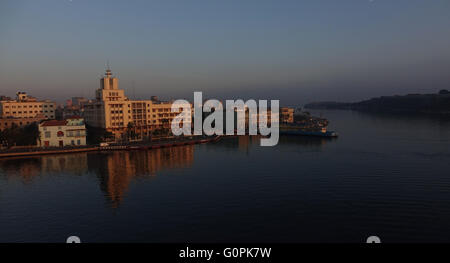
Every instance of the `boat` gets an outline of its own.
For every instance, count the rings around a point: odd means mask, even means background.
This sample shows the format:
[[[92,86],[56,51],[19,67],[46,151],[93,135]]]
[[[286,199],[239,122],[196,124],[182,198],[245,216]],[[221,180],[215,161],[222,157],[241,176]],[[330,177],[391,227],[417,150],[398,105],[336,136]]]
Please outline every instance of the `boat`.
[[[283,135],[305,136],[325,137],[335,138],[339,136],[337,132],[333,131],[310,131],[298,129],[296,130],[280,130],[280,134]]]
[[[329,122],[326,118],[320,117],[313,117],[310,113],[306,112],[302,112],[301,110],[296,110],[294,117],[294,123],[284,123],[280,125],[280,134],[283,135],[306,136],[322,137],[335,138],[339,136],[337,132],[327,130]]]
[[[283,135],[304,136],[325,137],[331,138],[335,138],[339,136],[337,132],[333,131],[328,131],[326,126],[318,125],[311,127],[312,126],[307,127],[300,125],[292,124],[294,125],[284,125],[280,126],[280,134]]]

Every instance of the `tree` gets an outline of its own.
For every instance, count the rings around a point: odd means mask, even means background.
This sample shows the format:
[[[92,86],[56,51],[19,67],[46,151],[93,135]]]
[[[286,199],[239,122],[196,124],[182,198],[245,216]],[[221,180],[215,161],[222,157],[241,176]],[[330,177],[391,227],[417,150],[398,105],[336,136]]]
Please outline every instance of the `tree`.
[[[135,126],[133,122],[129,122],[127,126],[127,136],[129,141],[130,139],[131,138],[135,138],[136,134],[135,130]]]
[[[37,142],[39,138],[39,129],[37,123],[33,123],[23,127],[20,127],[14,124],[9,128],[1,132],[0,139],[0,144],[5,145],[9,147],[14,146],[33,146],[37,145]]]
[[[163,125],[162,132],[165,136],[170,136],[171,130],[169,123],[170,125],[170,123],[168,119],[163,119],[162,121]]]
[[[2,132],[0,129],[0,146],[2,147],[6,146],[5,147],[7,146],[7,141],[3,130]]]
[[[98,144],[114,137],[114,135],[110,132],[103,128],[95,127],[88,125],[86,125],[87,135],[87,142],[88,144],[93,145]]]

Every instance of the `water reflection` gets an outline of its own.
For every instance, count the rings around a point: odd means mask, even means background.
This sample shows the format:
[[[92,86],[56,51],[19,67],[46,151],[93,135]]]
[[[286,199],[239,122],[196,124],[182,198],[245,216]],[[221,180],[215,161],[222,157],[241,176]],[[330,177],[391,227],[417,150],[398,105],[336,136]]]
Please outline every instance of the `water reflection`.
[[[4,159],[0,160],[0,171],[2,175],[12,179],[19,178],[25,183],[31,183],[33,179],[39,176],[58,176],[64,174],[78,176],[92,173],[96,175],[99,180],[101,189],[112,203],[115,208],[121,202],[133,178],[150,178],[157,175],[158,172],[168,169],[180,169],[190,167],[194,160],[194,146],[179,147],[159,149],[148,151],[126,151],[95,153],[82,153],[63,155],[46,156],[29,158],[18,158]]]
[[[450,122],[409,116],[393,118],[348,111],[330,111],[323,114],[331,121],[332,129],[339,132],[340,136],[337,140],[308,137],[281,137],[277,147],[260,147],[260,137],[226,138],[215,143],[149,151],[113,152],[50,156],[27,159],[0,160],[0,241],[33,241],[56,242],[74,233],[91,242],[354,242],[360,242],[374,233],[387,242],[449,242],[450,223],[450,178],[448,174],[450,159]]]
[[[11,177],[20,177],[24,183],[30,183],[36,176],[49,175],[56,175],[62,173],[74,175],[83,175],[88,171],[87,158],[87,153],[74,153],[76,154],[60,155],[52,155],[39,157],[19,158],[0,159],[0,170],[4,176]]]
[[[150,178],[156,176],[159,171],[170,169],[181,169],[186,168],[192,165],[194,160],[194,146],[179,147],[159,149],[148,151],[126,151],[112,152],[100,154],[88,154],[88,160],[89,170],[97,175],[99,180],[101,189],[109,199],[114,207],[117,207],[123,199],[128,189],[130,182],[136,178]]]
[[[238,137],[227,137],[223,138],[220,142],[212,145],[215,149],[220,148],[226,148],[232,151],[238,150],[245,153],[249,154],[251,151],[251,149],[260,148],[260,144],[261,136],[240,136]],[[309,136],[289,136],[281,135],[279,139],[278,145],[274,147],[294,146],[298,146],[306,149],[310,148],[319,149],[328,143],[332,143],[336,141],[336,138],[311,137]],[[265,148],[270,150],[272,147],[262,147],[263,149]]]
[[[279,145],[296,145],[301,146],[305,148],[320,148],[324,146],[324,145],[328,143],[332,143],[336,142],[337,138],[325,138],[321,137],[303,136],[281,136],[279,140]]]
[[[62,155],[54,155],[26,158],[0,159],[0,175],[13,179],[18,178],[23,182],[29,184],[36,178],[40,176],[59,176],[64,175],[79,176],[93,174],[98,180],[101,189],[113,207],[117,207],[121,202],[126,194],[132,181],[139,178],[149,179],[155,176],[161,171],[175,169],[186,169],[194,164],[194,149],[201,146],[189,146],[158,149],[147,151],[124,151],[93,153],[82,153]],[[224,150],[245,152],[248,156],[253,149],[260,147],[260,136],[241,136],[225,138],[219,142],[207,145],[205,150],[218,151]],[[300,145],[306,148],[311,147],[321,147],[330,140],[321,138],[281,136],[279,145]]]

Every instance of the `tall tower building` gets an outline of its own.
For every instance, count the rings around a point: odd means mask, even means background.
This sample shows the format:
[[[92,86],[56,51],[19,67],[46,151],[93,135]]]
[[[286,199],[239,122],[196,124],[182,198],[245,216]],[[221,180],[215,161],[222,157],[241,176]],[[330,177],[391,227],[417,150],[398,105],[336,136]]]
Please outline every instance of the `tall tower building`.
[[[103,78],[101,78],[100,83],[100,87],[96,92],[96,99],[100,101],[112,101],[127,100],[126,96],[124,94],[124,90],[120,90],[119,87],[118,78],[112,76],[112,71],[108,68]]]
[[[166,102],[147,100],[131,100],[125,96],[124,90],[119,89],[118,78],[114,77],[109,67],[100,81],[100,88],[96,90],[96,99],[84,105],[84,116],[87,124],[91,126],[103,128],[114,134],[117,140],[125,139],[130,132],[130,129],[133,129],[133,133],[138,135],[139,139],[146,137],[151,136],[153,131],[163,129],[170,129],[171,122],[180,112],[171,112],[172,102]]]

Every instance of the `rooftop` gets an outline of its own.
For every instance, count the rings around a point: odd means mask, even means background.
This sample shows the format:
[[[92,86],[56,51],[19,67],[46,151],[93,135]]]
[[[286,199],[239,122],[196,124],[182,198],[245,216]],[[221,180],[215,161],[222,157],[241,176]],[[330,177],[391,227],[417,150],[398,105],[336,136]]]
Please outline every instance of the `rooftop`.
[[[52,120],[48,121],[45,121],[41,123],[41,126],[45,127],[54,126],[64,126],[68,123],[67,122],[66,120]]]
[[[66,117],[66,120],[72,119],[70,120],[77,119],[75,120],[82,119],[83,119],[83,117],[76,115],[72,115],[74,116],[70,116]]]

